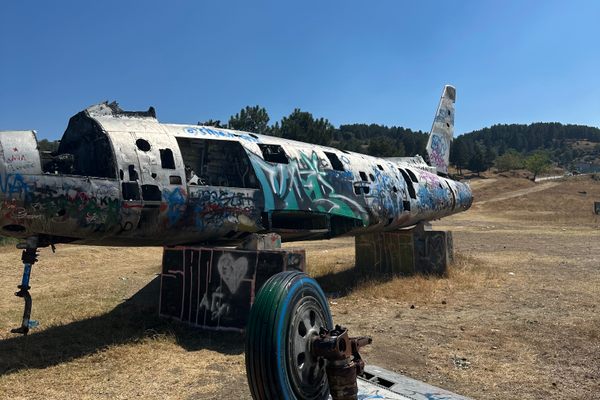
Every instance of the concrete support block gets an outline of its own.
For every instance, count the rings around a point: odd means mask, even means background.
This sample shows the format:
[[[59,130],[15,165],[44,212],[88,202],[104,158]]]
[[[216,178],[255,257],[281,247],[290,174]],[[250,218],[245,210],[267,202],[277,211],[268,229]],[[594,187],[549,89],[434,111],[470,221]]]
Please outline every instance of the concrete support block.
[[[400,275],[410,275],[415,273],[415,250],[413,236],[412,232],[406,231],[400,231],[396,232],[363,234],[355,237],[355,250],[356,268],[368,274],[373,273]]]
[[[356,260],[356,268],[368,274],[409,275],[417,273],[442,275],[446,273],[450,264],[453,260],[453,248],[452,233],[448,231],[430,231],[419,227],[415,229],[360,235],[355,238]]]
[[[305,251],[301,249],[271,250],[245,250],[223,247],[195,247],[186,247],[164,248],[163,255],[159,311],[160,316],[175,319],[190,325],[207,329],[243,331],[246,325],[250,309],[256,294],[263,284],[274,274],[288,270],[305,271]]]

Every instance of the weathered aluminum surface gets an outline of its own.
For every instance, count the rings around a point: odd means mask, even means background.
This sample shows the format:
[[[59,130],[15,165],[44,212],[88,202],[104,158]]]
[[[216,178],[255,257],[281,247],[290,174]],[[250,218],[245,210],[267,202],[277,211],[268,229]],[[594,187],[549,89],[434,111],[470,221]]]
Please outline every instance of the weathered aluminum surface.
[[[456,394],[390,371],[384,369],[373,365],[367,365],[365,368],[366,373],[376,379],[370,378],[373,380],[385,381],[387,387],[382,386],[365,379],[359,377],[358,381],[359,391],[359,399],[363,400],[370,399],[411,400],[469,400],[469,398]]]
[[[20,174],[37,174],[41,173],[41,165],[40,156],[37,147],[37,140],[35,135],[35,131],[3,131],[0,137],[0,157],[4,162],[0,163],[0,174],[4,177],[10,176],[15,177]]]

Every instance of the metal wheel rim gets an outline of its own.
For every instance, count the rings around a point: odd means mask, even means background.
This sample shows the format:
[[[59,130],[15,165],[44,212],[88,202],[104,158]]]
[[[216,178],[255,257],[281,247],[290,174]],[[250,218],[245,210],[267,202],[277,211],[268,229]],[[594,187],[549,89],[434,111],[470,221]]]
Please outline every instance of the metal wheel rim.
[[[318,397],[326,378],[325,367],[325,359],[313,357],[311,353],[311,338],[318,336],[320,327],[327,327],[326,318],[319,302],[314,297],[303,297],[302,302],[295,311],[290,321],[288,333],[288,364],[290,368],[292,381],[295,387],[303,399],[310,399],[314,397]]]

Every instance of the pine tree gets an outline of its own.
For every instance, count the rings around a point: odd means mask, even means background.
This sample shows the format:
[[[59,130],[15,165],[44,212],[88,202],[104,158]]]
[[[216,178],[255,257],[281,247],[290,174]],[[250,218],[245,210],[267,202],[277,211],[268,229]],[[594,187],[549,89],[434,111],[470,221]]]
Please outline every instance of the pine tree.
[[[334,127],[330,124],[328,120],[322,118],[316,119],[308,112],[304,112],[299,109],[295,109],[288,117],[283,117],[280,128],[281,136],[288,139],[296,140],[315,144],[328,145],[333,137]]]
[[[264,108],[257,105],[252,107],[248,106],[240,110],[240,112],[230,117],[228,125],[230,129],[238,130],[263,134],[267,134],[269,130],[268,124],[270,119],[265,108]]]

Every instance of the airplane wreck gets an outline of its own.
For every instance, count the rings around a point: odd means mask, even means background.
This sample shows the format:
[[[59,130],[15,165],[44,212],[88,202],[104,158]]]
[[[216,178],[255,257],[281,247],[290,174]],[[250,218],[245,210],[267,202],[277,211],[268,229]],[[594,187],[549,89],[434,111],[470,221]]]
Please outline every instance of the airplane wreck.
[[[31,306],[29,275],[39,248],[64,243],[114,246],[164,246],[160,313],[193,325],[214,329],[245,329],[247,333],[247,369],[252,396],[259,399],[283,398],[322,399],[331,393],[334,399],[356,398],[356,376],[364,372],[358,349],[371,342],[365,338],[349,338],[346,329],[334,326],[326,299],[317,283],[304,274],[304,253],[280,249],[281,241],[326,239],[341,236],[357,236],[357,267],[390,273],[443,271],[451,255],[451,234],[422,229],[427,222],[469,209],[473,200],[469,185],[449,178],[447,169],[454,122],[455,89],[445,86],[427,145],[430,165],[420,156],[401,158],[378,158],[328,147],[240,131],[204,126],[159,123],[153,108],[143,112],[122,111],[116,103],[103,103],[89,107],[72,117],[55,153],[39,151],[35,131],[0,131],[0,234],[22,239],[24,274],[17,296],[25,298],[26,306],[21,327],[12,331],[25,334],[29,331]]]

